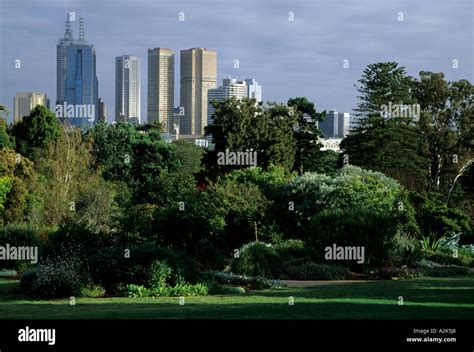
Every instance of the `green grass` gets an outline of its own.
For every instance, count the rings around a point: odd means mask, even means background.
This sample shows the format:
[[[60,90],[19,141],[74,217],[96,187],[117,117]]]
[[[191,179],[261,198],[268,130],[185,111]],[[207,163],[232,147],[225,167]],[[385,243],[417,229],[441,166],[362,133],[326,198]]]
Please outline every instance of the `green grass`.
[[[68,299],[37,300],[18,294],[18,282],[0,279],[0,317],[4,319],[181,319],[185,318],[206,319],[396,319],[455,319],[474,318],[474,275],[469,276],[442,278],[422,278],[398,281],[379,281],[340,285],[333,285],[310,288],[285,288],[250,292],[240,295],[231,295],[196,297],[186,297],[185,306],[179,306],[177,298],[76,298],[76,306],[71,306]],[[294,296],[294,306],[288,305],[289,296]],[[404,306],[398,304],[398,296],[403,296]]]

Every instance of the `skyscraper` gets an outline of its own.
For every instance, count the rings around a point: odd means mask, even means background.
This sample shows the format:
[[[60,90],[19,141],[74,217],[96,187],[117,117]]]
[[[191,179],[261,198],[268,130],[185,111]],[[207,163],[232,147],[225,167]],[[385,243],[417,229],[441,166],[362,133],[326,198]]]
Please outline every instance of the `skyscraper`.
[[[340,138],[344,138],[349,134],[350,126],[350,114],[346,112],[339,112],[338,115],[338,137]]]
[[[131,55],[123,55],[116,58],[115,93],[115,122],[124,119],[133,123],[136,124],[141,122],[140,115],[140,66],[139,57]]]
[[[248,87],[245,81],[238,81],[234,78],[229,77],[224,79],[221,87],[208,90],[208,116],[207,123],[208,125],[213,123],[213,118],[212,116],[215,110],[211,103],[214,100],[219,101],[226,98],[232,97],[236,97],[237,99],[241,99],[248,96]]]
[[[96,122],[98,114],[98,82],[96,72],[96,56],[94,47],[87,42],[84,35],[84,19],[80,17],[80,22],[79,39],[73,39],[69,13],[66,22],[66,30],[64,38],[61,38],[57,46],[57,98],[55,110],[56,114],[61,121],[66,121],[73,126],[78,126],[91,125]]]
[[[43,105],[49,108],[49,101],[47,97],[46,93],[30,92],[23,92],[21,93],[17,93],[13,103],[14,109],[14,122],[18,122],[22,120],[23,117],[29,115],[31,111],[38,105]]]
[[[350,114],[343,112],[338,112],[334,110],[330,110],[326,115],[324,121],[318,123],[318,127],[322,132],[325,138],[345,138],[349,134],[350,126]]]
[[[261,88],[262,88],[255,79],[251,78],[247,79],[244,80],[247,86],[247,97],[256,99],[257,103],[263,102],[262,101],[262,92]]]
[[[147,121],[150,123],[157,121],[163,124],[165,132],[173,133],[174,115],[174,51],[166,48],[154,48],[148,50],[148,76],[147,99]]]
[[[338,134],[338,115],[337,111],[333,110],[330,110],[326,115],[324,120],[319,122],[318,123],[318,127],[322,132],[325,138],[333,138],[337,136]]]
[[[98,100],[98,121],[101,122],[107,122],[107,113],[106,106],[104,102],[100,97]]]
[[[208,96],[207,97],[208,90],[217,87],[217,51],[200,48],[191,48],[193,49],[183,50],[181,52],[180,106],[184,107],[184,115],[180,120],[180,133],[192,135],[202,135],[207,124]]]

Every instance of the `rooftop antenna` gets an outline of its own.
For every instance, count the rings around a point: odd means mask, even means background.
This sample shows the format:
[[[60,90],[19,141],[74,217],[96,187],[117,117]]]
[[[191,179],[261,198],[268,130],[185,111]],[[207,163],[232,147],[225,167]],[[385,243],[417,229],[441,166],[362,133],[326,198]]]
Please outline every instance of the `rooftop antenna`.
[[[72,31],[70,17],[70,13],[68,13],[66,14],[65,29],[65,33],[64,37],[67,38],[71,39],[72,37]]]
[[[84,40],[84,18],[82,17],[80,18],[79,27],[79,40]]]

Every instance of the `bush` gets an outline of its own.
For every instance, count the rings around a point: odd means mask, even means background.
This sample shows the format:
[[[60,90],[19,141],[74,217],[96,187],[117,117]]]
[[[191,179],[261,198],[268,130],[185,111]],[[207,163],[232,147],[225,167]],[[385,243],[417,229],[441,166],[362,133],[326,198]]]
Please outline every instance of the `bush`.
[[[309,263],[304,263],[294,266],[289,267],[285,274],[286,279],[299,280],[342,280],[350,278],[351,275],[347,268],[337,265],[316,264],[311,262]]]
[[[281,287],[280,281],[276,280],[272,280],[262,277],[250,277],[242,275],[238,275],[233,273],[217,272],[210,273],[210,277],[220,284],[225,285],[229,285],[233,286],[242,287],[248,290],[259,290],[273,288],[277,288]]]
[[[148,289],[141,285],[140,285],[128,284],[130,285],[126,285],[126,290],[125,295],[130,298],[138,298],[149,297],[151,294],[151,290]]]
[[[23,275],[21,287],[28,293],[40,296],[53,297],[59,297],[80,296],[82,290],[90,285],[90,280],[87,269],[80,258],[74,257],[69,254],[65,254],[59,257],[48,258],[42,263],[38,265],[34,273],[28,272]]]
[[[167,281],[171,278],[172,270],[165,262],[156,260],[152,264],[150,270],[150,274],[149,285],[153,290],[158,288],[167,286]]]
[[[427,250],[423,250],[422,253],[423,258],[432,262],[444,265],[452,265],[470,267],[474,267],[474,258],[464,254],[462,252],[458,252],[458,258],[454,257],[454,252],[442,251],[437,251],[435,252]]]
[[[102,248],[101,251],[89,257],[89,266],[93,269],[91,273],[94,281],[103,285],[108,292],[113,292],[119,283],[126,284],[146,285],[150,284],[150,266],[157,260],[162,261],[175,270],[176,274],[182,275],[186,281],[193,282],[197,282],[198,278],[198,274],[194,266],[191,258],[182,252],[175,251],[169,248],[159,247],[152,243],[143,243],[139,245],[127,246],[114,246]],[[125,257],[126,249],[130,254],[129,258]]]
[[[399,267],[383,267],[385,268],[380,268],[375,271],[370,273],[371,278],[376,279],[388,280],[391,279],[409,279],[421,276],[423,271],[417,268]]]
[[[338,246],[360,247],[364,247],[364,267],[373,267],[382,266],[388,262],[390,258],[390,254],[395,244],[394,238],[397,233],[397,218],[391,213],[375,211],[370,209],[359,209],[328,209],[323,211],[312,219],[307,230],[307,239],[306,243],[310,250],[313,258],[316,262],[324,262],[325,259],[326,247],[332,247],[334,243]],[[355,259],[351,261],[339,261],[340,264],[347,265],[355,271],[362,268]]]
[[[106,292],[104,288],[100,285],[90,285],[92,286],[82,288],[80,294],[81,297],[97,298],[105,296]]]
[[[441,265],[437,263],[427,260],[423,260],[420,264],[420,268],[422,273],[426,276],[437,277],[441,277],[459,275],[466,275],[474,273],[473,269],[460,266],[452,265]]]
[[[259,276],[269,278],[277,278],[281,274],[282,268],[282,262],[274,248],[270,245],[262,242],[251,242],[241,247],[239,251],[239,257],[232,260],[231,268],[232,272],[243,275],[252,276]]]
[[[393,250],[392,255],[391,262],[396,266],[402,266],[415,267],[419,262],[422,258],[421,249],[419,242],[413,238],[408,238],[405,236],[395,236],[395,246]]]
[[[275,245],[274,248],[281,261],[285,263],[288,262],[303,260],[307,258],[308,254],[303,241],[299,240],[290,239],[282,242]]]
[[[10,244],[10,246],[15,246],[20,247],[24,246],[29,247],[38,247],[38,257],[42,256],[44,245],[48,230],[47,229],[43,229],[29,225],[24,225],[10,224],[0,229],[0,246],[5,246],[6,244]],[[31,268],[30,261],[27,262],[18,260],[0,260],[0,269],[12,269],[23,272]]]

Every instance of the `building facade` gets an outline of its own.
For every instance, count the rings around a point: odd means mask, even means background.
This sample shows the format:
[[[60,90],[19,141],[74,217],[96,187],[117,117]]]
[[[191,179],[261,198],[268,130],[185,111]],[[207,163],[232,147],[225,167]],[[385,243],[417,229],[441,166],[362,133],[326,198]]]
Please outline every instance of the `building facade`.
[[[263,102],[262,101],[262,88],[255,79],[251,78],[247,79],[244,80],[247,86],[247,96],[250,98],[256,99],[257,103]]]
[[[208,107],[207,114],[208,112],[207,122],[208,126],[213,123],[213,115],[215,111],[214,107],[212,105],[212,101],[219,101],[226,98],[232,97],[236,97],[237,99],[241,99],[248,96],[248,87],[245,81],[238,81],[234,78],[229,77],[224,79],[221,87],[208,90]]]
[[[140,115],[140,105],[141,101],[140,88],[140,62],[139,57],[131,55],[124,55],[116,57],[115,62],[115,121],[119,121],[125,119],[125,121],[134,121],[141,122]]]
[[[174,78],[175,56],[174,51],[166,48],[154,48],[148,50],[148,65],[147,108],[147,119],[148,123],[159,122],[163,124],[165,132],[173,133],[174,111]]]
[[[207,124],[208,112],[208,90],[217,87],[217,51],[201,48],[194,48],[181,51],[180,106],[184,108],[184,115],[180,120],[180,133],[190,135],[202,135]]]
[[[66,29],[64,37],[60,39],[57,48],[57,97],[55,109],[56,116],[63,122],[67,122],[70,125],[79,127],[92,125],[97,121],[98,111],[98,82],[96,72],[96,55],[94,46],[89,44],[85,38],[84,33],[84,19],[80,17],[80,26],[78,39],[72,38],[72,32],[69,13],[66,22]]]
[[[331,111],[327,112],[324,121],[318,122],[318,127],[322,132],[325,138],[345,138],[349,134],[350,128],[350,114],[345,112],[338,112],[334,110],[329,110]]]
[[[16,93],[13,103],[14,111],[14,115],[13,120],[15,123],[21,121],[23,117],[29,115],[31,111],[38,105],[43,105],[49,108],[49,101],[46,93],[32,92],[22,92],[20,93]]]

